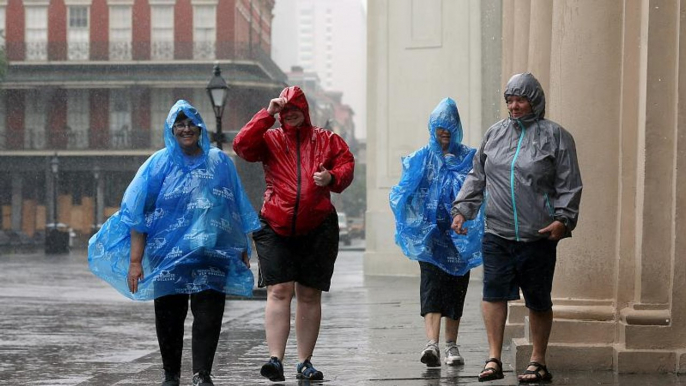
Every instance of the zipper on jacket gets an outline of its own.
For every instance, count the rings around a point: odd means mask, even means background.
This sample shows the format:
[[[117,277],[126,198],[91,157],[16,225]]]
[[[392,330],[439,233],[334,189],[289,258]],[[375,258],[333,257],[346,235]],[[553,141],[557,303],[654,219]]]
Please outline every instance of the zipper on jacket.
[[[554,216],[554,212],[550,203],[548,194],[546,192],[544,195],[546,207],[548,211],[548,214],[552,217]]]
[[[297,185],[296,194],[292,224],[292,235],[295,236],[296,234],[296,224],[297,216],[299,205],[299,200],[301,192],[301,167],[300,140],[299,136],[300,132],[298,129],[296,132],[296,165]]]
[[[511,196],[513,208],[514,222],[515,233],[516,241],[520,241],[519,231],[518,224],[518,217],[516,203],[514,186],[515,182],[515,164],[521,149],[521,144],[523,140],[526,130],[522,123],[518,119],[514,120],[518,123],[521,129],[520,137],[518,142],[516,151],[511,164],[510,183],[511,181]]]

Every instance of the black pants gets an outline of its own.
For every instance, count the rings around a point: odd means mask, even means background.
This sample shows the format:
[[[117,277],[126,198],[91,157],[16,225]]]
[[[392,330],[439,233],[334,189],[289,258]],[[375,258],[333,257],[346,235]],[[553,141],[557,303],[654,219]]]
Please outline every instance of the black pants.
[[[213,361],[217,346],[220,333],[225,304],[225,293],[210,290],[206,290],[192,295],[182,294],[165,296],[155,299],[156,330],[162,358],[164,371],[179,374],[181,369],[184,328],[184,323],[188,309],[188,301],[190,296],[191,309],[194,319],[192,329],[192,365],[194,374],[203,371],[211,372]]]

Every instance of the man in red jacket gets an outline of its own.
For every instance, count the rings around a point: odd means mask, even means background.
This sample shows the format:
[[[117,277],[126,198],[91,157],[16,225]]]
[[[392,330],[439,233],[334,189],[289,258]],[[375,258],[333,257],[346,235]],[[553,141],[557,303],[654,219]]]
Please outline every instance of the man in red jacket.
[[[261,369],[261,375],[273,381],[284,381],[282,362],[290,329],[291,301],[296,294],[296,332],[298,352],[297,379],[322,380],[324,375],[313,367],[311,359],[319,332],[321,317],[321,292],[329,290],[338,251],[339,232],[336,211],[330,200],[330,192],[340,193],[352,182],[354,170],[354,158],[344,140],[334,133],[312,125],[310,121],[308,104],[304,93],[297,87],[288,87],[282,91],[279,97],[271,100],[267,108],[260,111],[240,130],[233,143],[234,151],[248,162],[262,162],[266,181],[263,206],[260,215],[263,228],[253,234],[260,268],[260,283],[267,286],[267,302],[265,312],[265,327],[270,359]],[[269,130],[275,122],[277,113],[282,127]]]

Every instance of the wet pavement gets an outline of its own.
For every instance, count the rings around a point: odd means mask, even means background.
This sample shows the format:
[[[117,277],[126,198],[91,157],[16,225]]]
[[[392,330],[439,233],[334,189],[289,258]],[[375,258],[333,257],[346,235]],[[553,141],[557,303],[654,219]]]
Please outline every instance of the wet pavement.
[[[0,385],[156,385],[160,383],[161,363],[156,340],[152,302],[134,302],[123,297],[89,272],[84,251],[74,251],[67,255],[22,254],[0,255]],[[510,352],[504,354],[506,377],[500,381],[478,383],[476,377],[487,355],[487,344],[479,309],[480,285],[478,278],[470,283],[459,338],[460,350],[466,361],[465,366],[429,369],[419,362],[419,354],[425,343],[423,322],[419,314],[418,279],[405,277],[364,277],[362,270],[362,243],[356,239],[352,247],[342,249],[337,262],[331,291],[323,295],[323,323],[313,362],[325,375],[324,385],[517,385],[516,376],[510,366]],[[228,299],[213,374],[216,385],[262,385],[274,384],[259,376],[259,370],[268,353],[263,329],[264,307],[263,291],[253,300]],[[617,375],[610,372],[565,372],[552,369],[555,385],[686,385],[686,378],[673,375]],[[293,329],[284,360],[286,380],[282,385],[306,385],[310,382],[295,380],[296,350]],[[188,314],[181,384],[190,385],[190,324],[193,317]]]

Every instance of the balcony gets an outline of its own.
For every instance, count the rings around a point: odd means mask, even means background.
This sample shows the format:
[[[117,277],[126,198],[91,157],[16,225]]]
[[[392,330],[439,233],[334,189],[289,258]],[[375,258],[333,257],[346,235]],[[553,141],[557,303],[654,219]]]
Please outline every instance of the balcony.
[[[98,149],[117,150],[148,149],[152,140],[148,137],[152,134],[147,130],[133,131],[126,127],[108,132],[95,132],[89,129],[76,131],[67,126],[63,132],[57,133],[52,133],[48,136],[45,129],[29,128],[20,133],[0,133],[0,151],[29,150],[81,150]]]
[[[89,59],[90,50],[90,46],[89,42],[69,42],[68,45],[67,55],[69,60],[73,60],[84,61]]]
[[[216,45],[215,41],[197,41],[193,43],[193,58],[196,60],[212,60],[216,59]]]
[[[151,60],[172,60],[174,57],[174,41],[153,41],[151,45]]]
[[[109,59],[113,61],[128,61],[132,60],[132,43],[125,41],[121,41],[117,42],[109,42]]]
[[[26,42],[25,47],[26,61],[46,61],[48,58],[48,46],[47,42]]]

